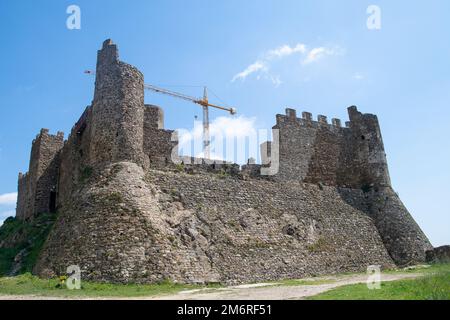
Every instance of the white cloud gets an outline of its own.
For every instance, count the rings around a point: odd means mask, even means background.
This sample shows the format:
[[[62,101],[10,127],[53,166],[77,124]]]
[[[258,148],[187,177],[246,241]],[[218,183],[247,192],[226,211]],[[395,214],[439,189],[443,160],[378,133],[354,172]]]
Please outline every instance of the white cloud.
[[[324,57],[327,56],[339,55],[343,54],[343,50],[339,48],[335,48],[317,47],[319,48],[314,48],[308,52],[308,53],[306,57],[302,62],[302,64],[309,64],[315,62]]]
[[[363,80],[365,78],[364,75],[363,75],[359,73],[354,73],[356,74],[353,74],[352,78],[356,80]]]
[[[284,45],[274,49],[269,50],[263,54],[262,58],[251,64],[245,69],[234,76],[231,81],[234,82],[239,79],[243,81],[250,75],[257,72],[261,72],[267,74],[269,70],[270,66],[270,62],[275,59],[278,59],[286,57],[296,53],[306,53],[306,46],[300,43],[293,47],[288,45]],[[262,78],[270,80],[278,87],[281,83],[279,78],[275,81],[273,80],[277,79],[272,76],[262,77],[258,75],[257,80]]]
[[[233,117],[226,117],[222,116],[214,119],[210,124],[210,136],[216,136],[220,135],[226,138],[238,137],[243,137],[247,136],[256,132],[254,125],[256,119],[243,116]],[[194,129],[190,131],[183,131],[180,133],[179,140],[180,145],[190,141],[194,139],[201,139],[203,134],[203,126],[201,121],[196,121],[194,124]]]
[[[0,197],[0,205],[9,205],[16,204],[17,198],[17,193],[8,193],[4,194],[1,194]]]
[[[304,53],[308,50],[306,50],[306,46],[303,44],[298,44],[294,47],[291,47],[287,45],[284,45],[276,49],[270,50],[269,50],[267,55],[267,59],[271,59],[275,57],[279,57],[278,58],[291,55],[295,53]]]
[[[246,139],[251,139],[257,136],[257,131],[255,124],[256,119],[243,116],[237,117],[220,117],[216,118],[210,123],[211,151],[210,159],[224,160],[234,162],[245,162],[245,143]],[[203,158],[203,126],[201,121],[195,121],[193,130],[178,130],[179,134],[179,148],[181,155],[194,156],[199,158]]]
[[[282,84],[280,76],[273,76],[270,72],[271,63],[275,60],[284,58],[296,54],[300,54],[302,57],[301,61],[302,65],[311,64],[309,63],[315,62],[324,57],[327,56],[343,54],[343,50],[337,47],[336,48],[320,47],[308,49],[306,45],[298,42],[295,46],[283,45],[277,48],[269,50],[262,55],[262,57],[237,74],[232,78],[231,82],[235,82],[237,80],[241,80],[243,81],[252,74],[257,74],[256,80],[266,79],[270,81],[277,87]]]
[[[256,62],[250,65],[244,70],[233,77],[232,82],[233,82],[239,79],[244,80],[245,80],[247,76],[260,70],[264,70],[267,69],[267,68],[264,63],[265,62],[260,61],[256,61]]]
[[[283,82],[281,80],[279,75],[277,76],[270,76],[270,79],[275,86],[276,87],[280,86]]]

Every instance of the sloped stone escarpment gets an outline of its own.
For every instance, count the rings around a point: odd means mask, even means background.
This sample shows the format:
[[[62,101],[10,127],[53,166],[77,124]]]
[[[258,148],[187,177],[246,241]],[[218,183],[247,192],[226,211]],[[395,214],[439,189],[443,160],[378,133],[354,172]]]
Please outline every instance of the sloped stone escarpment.
[[[178,257],[176,252],[171,252],[172,244],[165,232],[167,225],[160,210],[155,189],[146,185],[142,168],[133,163],[121,162],[109,166],[100,173],[96,173],[85,185],[73,193],[71,202],[63,204],[65,209],[59,215],[34,271],[43,276],[51,276],[64,273],[68,265],[80,265],[83,279],[129,283],[130,282],[157,282],[168,278],[182,279],[182,272],[191,273],[176,262],[183,257]],[[201,269],[199,263],[198,272],[206,276],[209,270]]]
[[[373,219],[376,226],[382,238],[386,248],[397,265],[400,266],[412,265],[417,263],[417,261],[426,261],[426,251],[434,249],[423,232],[407,210],[398,196],[390,187],[370,191],[367,195],[369,206],[369,214]]]
[[[150,171],[147,176],[148,181],[156,185],[180,206],[195,213],[195,219],[185,220],[184,224],[172,223],[174,233],[181,235],[182,241],[186,230],[186,223],[191,225],[186,234],[199,233],[198,237],[207,245],[206,251],[212,263],[224,281],[243,282],[292,278],[312,275],[365,270],[368,265],[379,264],[389,268],[394,266],[371,219],[345,202],[335,188],[295,182],[284,183],[262,180],[242,180],[218,176],[204,175],[181,175],[177,173]],[[361,194],[360,190],[347,190],[355,196],[355,201],[360,200]],[[195,244],[197,237],[191,237],[191,243]]]
[[[81,266],[83,279],[120,282],[154,282],[166,279],[183,282],[221,282],[236,283],[297,277],[351,271],[364,271],[368,265],[379,264],[389,268],[394,266],[371,219],[342,199],[336,188],[294,182],[284,183],[262,180],[242,180],[232,177],[151,170],[146,173],[137,164],[122,162],[107,167],[75,192],[60,214],[35,268],[38,274],[47,276],[65,272],[67,266],[75,264]],[[361,191],[348,189],[347,193],[359,200],[362,196]]]

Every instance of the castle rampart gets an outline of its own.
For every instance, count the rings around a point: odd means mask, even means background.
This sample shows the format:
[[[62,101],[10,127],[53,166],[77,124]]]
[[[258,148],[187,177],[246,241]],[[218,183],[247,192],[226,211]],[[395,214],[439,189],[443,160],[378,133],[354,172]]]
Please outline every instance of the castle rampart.
[[[74,264],[80,265],[85,279],[120,282],[153,282],[168,279],[184,282],[203,282],[214,281],[237,282],[268,280],[347,271],[363,271],[370,264],[379,264],[388,267],[422,262],[431,245],[391,187],[380,127],[376,115],[360,113],[355,106],[348,108],[349,119],[343,127],[339,119],[318,115],[316,122],[310,112],[303,112],[300,119],[294,109],[286,109],[286,115],[276,115],[275,131],[279,139],[261,144],[261,165],[251,159],[241,168],[235,164],[178,156],[175,131],[164,129],[164,111],[157,106],[144,104],[143,75],[134,67],[118,60],[117,46],[107,39],[98,55],[94,102],[84,110],[65,143],[62,132],[53,137],[44,128],[33,143],[29,173],[19,174],[17,218],[29,219],[40,213],[58,210],[56,222],[34,271],[42,276],[54,276]],[[261,173],[272,163],[279,154],[279,171],[272,177]]]
[[[174,132],[173,130],[164,130],[164,112],[160,107],[152,105],[145,105],[144,118],[144,142],[143,146],[145,155],[148,159],[151,167],[166,167],[172,163],[172,152],[177,146],[177,142],[172,140]]]
[[[377,118],[373,115],[360,113],[355,107],[349,107],[350,122],[346,122],[346,127],[342,127],[339,119],[333,118],[330,125],[325,115],[317,115],[317,121],[312,121],[312,114],[308,112],[302,112],[302,118],[297,118],[295,109],[286,109],[286,115],[276,115],[277,123],[274,129],[278,129],[280,133],[280,171],[278,178],[345,187],[362,188],[369,188],[375,185],[384,186],[390,186],[386,157]]]

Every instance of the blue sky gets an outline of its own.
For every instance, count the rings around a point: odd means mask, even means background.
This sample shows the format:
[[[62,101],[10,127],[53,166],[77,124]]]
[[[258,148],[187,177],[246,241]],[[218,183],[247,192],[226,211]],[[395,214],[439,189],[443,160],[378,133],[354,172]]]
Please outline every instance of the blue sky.
[[[347,120],[346,107],[356,104],[362,112],[376,113],[380,121],[394,187],[419,224],[435,246],[450,244],[450,210],[447,202],[450,197],[449,103],[450,99],[450,2],[444,0],[415,3],[411,1],[322,1],[208,0],[122,1],[18,1],[0,1],[0,98],[0,221],[13,213],[18,171],[27,171],[31,141],[42,127],[68,132],[93,97],[93,78],[83,74],[84,69],[95,69],[96,51],[107,37],[119,45],[121,59],[138,67],[145,75],[145,81],[197,96],[202,94],[201,88],[195,86],[207,85],[226,103],[237,107],[240,116],[235,119],[240,127],[269,128],[275,123],[275,115],[288,107]],[[149,93],[145,101],[164,107],[167,128],[192,128],[195,115],[201,116],[200,108],[185,102]],[[66,29],[67,8],[71,3],[81,7],[81,30]],[[367,17],[366,8],[373,4],[381,8],[381,30],[369,30],[366,25]],[[211,117],[217,126],[228,126],[222,111],[211,111]]]

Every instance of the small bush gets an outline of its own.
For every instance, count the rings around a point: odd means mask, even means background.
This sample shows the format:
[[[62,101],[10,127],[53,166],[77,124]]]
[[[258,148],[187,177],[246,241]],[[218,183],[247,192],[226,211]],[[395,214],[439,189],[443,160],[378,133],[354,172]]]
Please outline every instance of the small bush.
[[[227,171],[222,168],[218,173],[218,177],[221,179],[224,179],[230,176],[230,175]]]
[[[0,243],[5,243],[0,249],[0,275],[9,275],[16,264],[14,260],[17,255],[21,253],[21,260],[17,272],[19,273],[30,272],[34,266],[40,252],[55,221],[56,215],[52,214],[41,214],[30,222],[21,221],[15,218],[8,218],[0,228]]]
[[[175,169],[177,169],[175,170],[179,172],[183,172],[185,171],[185,167],[184,163],[179,163],[181,164],[176,164]]]
[[[325,238],[321,237],[316,241],[316,242],[307,246],[308,251],[309,251],[312,253],[316,252],[320,252],[327,251],[330,247],[329,243],[328,242]]]
[[[118,192],[112,192],[112,193],[106,196],[107,203],[108,202],[110,202],[115,204],[118,203],[123,203],[124,201],[122,194]]]
[[[89,166],[84,166],[80,171],[79,179],[80,183],[84,184],[92,175],[93,173],[93,168]]]

